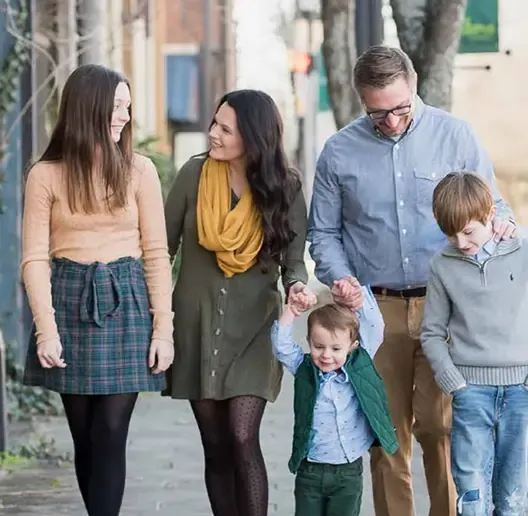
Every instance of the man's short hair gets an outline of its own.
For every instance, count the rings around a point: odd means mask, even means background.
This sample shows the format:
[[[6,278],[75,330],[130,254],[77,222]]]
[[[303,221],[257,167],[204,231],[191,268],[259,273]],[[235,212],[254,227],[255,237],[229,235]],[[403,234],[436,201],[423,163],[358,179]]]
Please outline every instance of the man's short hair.
[[[334,303],[329,303],[315,309],[309,314],[307,323],[308,329],[308,336],[310,336],[313,326],[316,324],[333,333],[337,330],[350,331],[352,342],[358,339],[359,321],[354,312],[347,308],[338,305]]]
[[[391,84],[401,76],[409,83],[415,72],[412,62],[406,53],[398,48],[381,45],[375,45],[367,49],[357,60],[354,69],[354,85],[357,92],[367,88],[382,89]]]
[[[476,220],[484,224],[486,223],[493,204],[493,199],[490,186],[486,180],[472,172],[453,172],[446,175],[435,188],[433,194],[433,212],[440,228],[448,236],[454,236],[463,230],[469,222]]]

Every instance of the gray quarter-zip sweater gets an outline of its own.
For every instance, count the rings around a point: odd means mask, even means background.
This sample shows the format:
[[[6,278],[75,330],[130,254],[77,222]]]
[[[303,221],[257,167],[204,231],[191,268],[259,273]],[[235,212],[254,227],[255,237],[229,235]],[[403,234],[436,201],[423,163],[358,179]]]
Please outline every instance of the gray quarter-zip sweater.
[[[480,264],[451,246],[447,246],[431,260],[430,271],[421,336],[423,350],[434,372],[436,380],[444,392],[448,394],[468,384],[501,385],[525,384],[528,374],[528,243],[515,238],[498,243],[494,254]]]

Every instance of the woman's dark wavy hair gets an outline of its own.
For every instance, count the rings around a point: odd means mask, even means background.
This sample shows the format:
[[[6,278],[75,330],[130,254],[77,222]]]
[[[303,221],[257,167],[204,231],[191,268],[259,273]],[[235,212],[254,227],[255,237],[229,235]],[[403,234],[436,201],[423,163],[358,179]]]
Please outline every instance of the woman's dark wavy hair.
[[[226,102],[236,113],[237,124],[244,146],[247,178],[255,204],[262,216],[264,235],[264,240],[261,256],[264,262],[280,264],[283,253],[295,235],[288,218],[290,207],[301,186],[299,174],[289,166],[283,147],[283,125],[281,116],[275,103],[269,95],[261,91],[248,89],[229,92],[220,99],[216,111]]]
[[[109,209],[126,207],[127,196],[133,158],[132,129],[131,120],[122,130],[120,141],[116,144],[111,137],[111,123],[116,88],[121,83],[129,84],[125,78],[115,71],[99,65],[90,64],[81,66],[72,72],[65,84],[62,94],[58,119],[47,147],[39,161],[62,163],[66,172],[66,183],[68,204],[71,212],[93,213],[99,209],[94,187],[94,166],[100,168],[106,191],[107,204]]]

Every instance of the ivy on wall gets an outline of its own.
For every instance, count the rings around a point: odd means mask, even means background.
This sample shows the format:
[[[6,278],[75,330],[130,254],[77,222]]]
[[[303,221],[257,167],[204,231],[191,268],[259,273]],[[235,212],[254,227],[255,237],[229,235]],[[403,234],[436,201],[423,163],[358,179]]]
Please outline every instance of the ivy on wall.
[[[6,178],[6,170],[8,154],[7,127],[7,118],[17,101],[20,79],[22,73],[29,59],[31,42],[31,34],[27,32],[29,9],[28,2],[24,0],[16,0],[13,6],[9,0],[5,0],[4,5],[6,12],[6,22],[11,33],[15,34],[11,48],[7,51],[2,61],[0,71],[0,214],[5,211],[2,188]]]
[[[5,11],[6,29],[13,35],[11,46],[5,53],[0,63],[0,214],[5,212],[6,207],[3,198],[2,187],[6,180],[8,155],[8,118],[18,99],[20,79],[29,60],[31,45],[31,34],[27,31],[29,11],[28,0],[4,0],[2,4]],[[5,357],[0,358],[6,361],[8,413],[10,418],[28,417],[37,413],[43,413],[52,414],[58,411],[57,400],[48,392],[23,386],[21,382],[22,370],[16,359],[12,346],[8,344]]]

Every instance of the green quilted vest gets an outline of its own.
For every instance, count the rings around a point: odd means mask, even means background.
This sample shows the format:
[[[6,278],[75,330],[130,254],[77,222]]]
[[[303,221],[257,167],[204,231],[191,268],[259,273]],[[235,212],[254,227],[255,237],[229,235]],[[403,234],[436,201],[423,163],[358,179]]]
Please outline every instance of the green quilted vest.
[[[398,448],[397,438],[389,412],[386,394],[383,382],[376,370],[371,358],[363,348],[357,347],[349,356],[343,368],[347,374],[358,399],[361,409],[365,414],[376,439],[375,445],[382,446],[389,454],[393,454]],[[291,472],[296,473],[301,462],[307,457],[312,440],[313,413],[320,387],[319,371],[313,362],[310,355],[306,354],[295,375],[294,392],[294,431],[291,457],[288,465]]]

